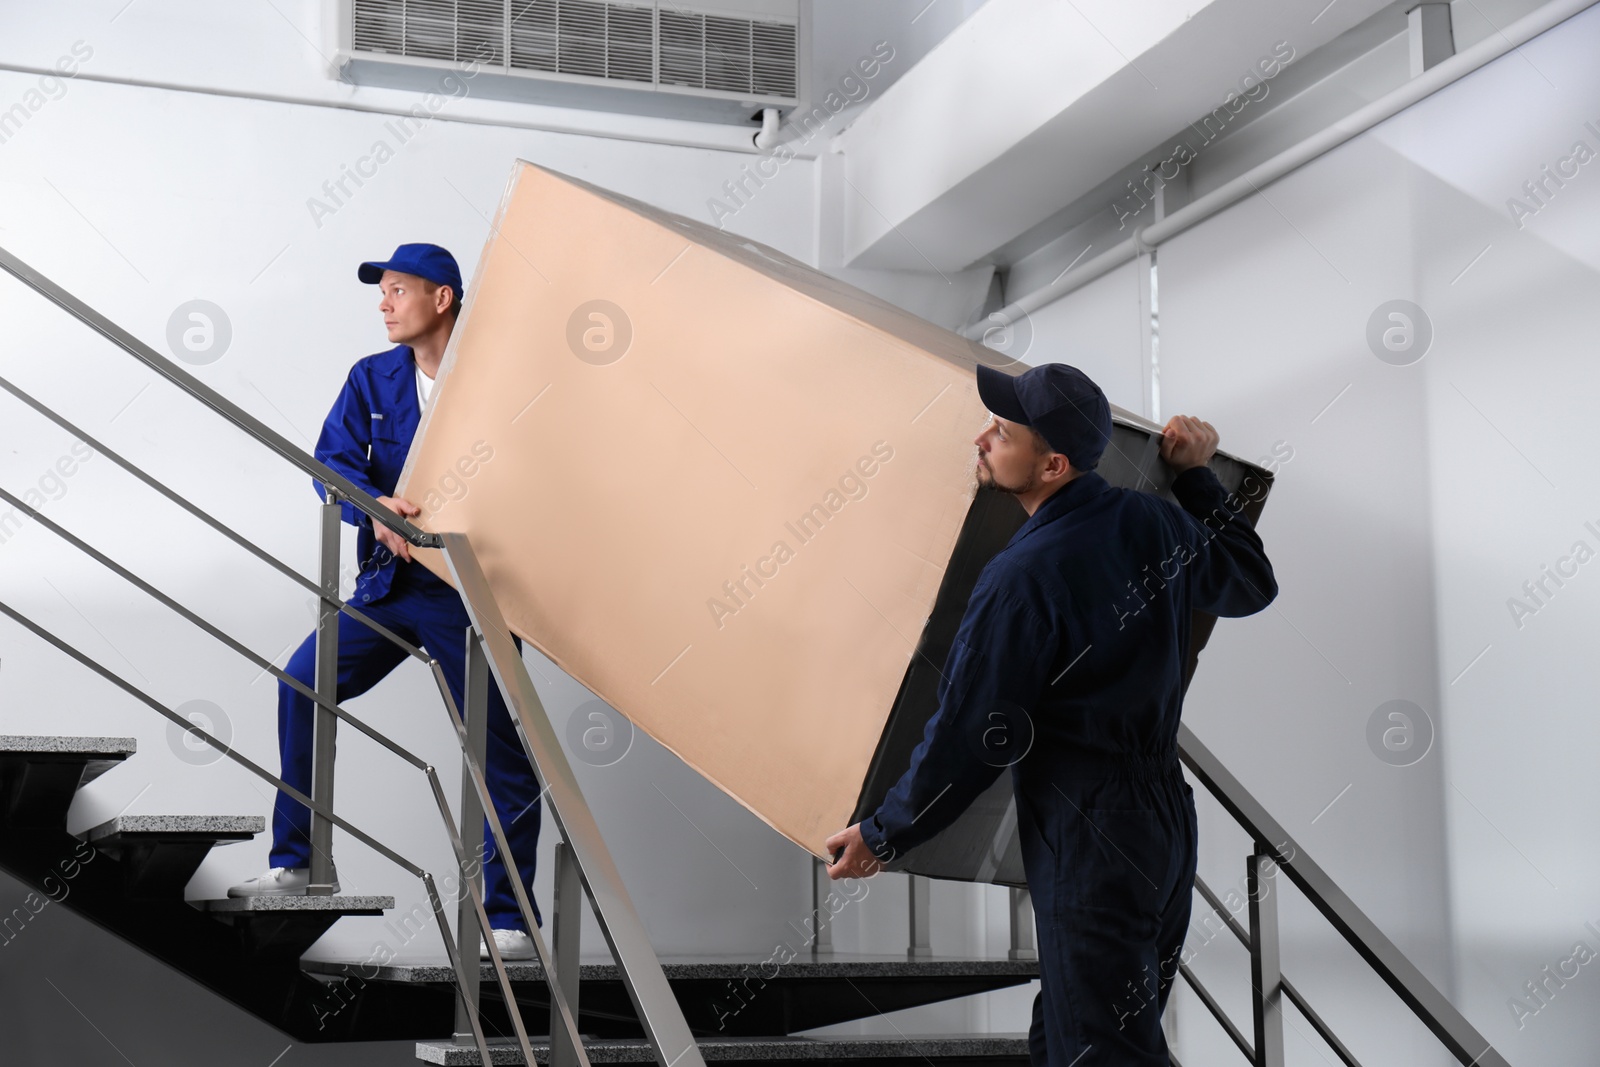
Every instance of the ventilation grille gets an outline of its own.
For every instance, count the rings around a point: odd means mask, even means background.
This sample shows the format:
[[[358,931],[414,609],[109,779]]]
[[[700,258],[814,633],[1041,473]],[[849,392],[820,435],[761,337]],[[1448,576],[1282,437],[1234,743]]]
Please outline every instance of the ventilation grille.
[[[352,0],[351,42],[358,52],[460,63],[473,61],[510,72],[555,74],[615,82],[669,86],[754,97],[793,99],[797,93],[797,27],[792,23],[720,15],[607,0]]]

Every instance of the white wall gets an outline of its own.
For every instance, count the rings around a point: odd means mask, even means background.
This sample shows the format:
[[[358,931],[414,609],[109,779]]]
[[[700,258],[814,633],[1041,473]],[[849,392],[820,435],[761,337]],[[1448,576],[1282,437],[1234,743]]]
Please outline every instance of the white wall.
[[[1144,393],[1147,375],[1139,319],[1139,263],[1135,261],[1113,270],[1063,299],[1039,309],[1010,329],[1023,334],[1012,343],[1025,344],[1028,350],[1020,357],[1031,363],[1063,362],[1079,367],[1102,387],[1111,403],[1146,416]]]
[[[1588,1064],[1600,1027],[1600,984],[1594,964],[1567,967],[1565,985],[1552,981],[1541,1004],[1523,989],[1572,956],[1577,941],[1600,953],[1600,890],[1600,861],[1588,846],[1600,796],[1589,758],[1600,740],[1593,711],[1596,673],[1592,647],[1600,605],[1587,565],[1534,601],[1521,589],[1583,541],[1600,551],[1597,479],[1580,436],[1600,398],[1592,341],[1600,321],[1600,164],[1589,162],[1561,188],[1549,183],[1542,208],[1521,189],[1582,142],[1600,153],[1600,73],[1592,62],[1600,43],[1600,10],[1591,9],[1463,83],[1449,97],[1426,102],[1376,131],[1388,149],[1404,160],[1420,193],[1412,221],[1419,283],[1415,298],[1435,324],[1435,348],[1420,365],[1427,397],[1443,748],[1460,1003],[1515,1063]],[[1539,210],[1519,227],[1508,202],[1512,196]],[[1512,598],[1537,611],[1514,619]]]
[[[1447,889],[1437,753],[1403,769],[1383,763],[1367,746],[1367,721],[1382,703],[1398,697],[1437,709],[1425,414],[1421,384],[1374,358],[1363,340],[1364,323],[1373,306],[1411,290],[1406,171],[1382,146],[1363,138],[1159,248],[1162,414],[1198,414],[1220,428],[1223,447],[1251,460],[1293,450],[1281,468],[1259,528],[1281,587],[1276,603],[1256,617],[1219,622],[1186,701],[1185,720],[1344,890],[1440,987],[1449,988]],[[1202,876],[1234,885],[1243,870],[1243,854],[1219,829],[1231,821],[1219,815],[1203,824]],[[1326,1013],[1364,1063],[1393,1039],[1331,1006]],[[1319,920],[1290,925],[1285,935],[1326,947],[1336,940]],[[1296,982],[1321,961],[1290,949],[1284,967]],[[1426,1040],[1408,1050],[1409,1062],[1425,1062]]]

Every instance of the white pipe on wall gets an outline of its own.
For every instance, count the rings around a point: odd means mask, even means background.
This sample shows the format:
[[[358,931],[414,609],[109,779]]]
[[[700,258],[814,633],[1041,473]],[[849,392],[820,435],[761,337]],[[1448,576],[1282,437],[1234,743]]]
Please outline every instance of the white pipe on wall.
[[[609,127],[602,120],[618,117],[616,113],[596,112],[599,121],[589,125],[581,121],[531,120],[451,112],[431,114],[430,121],[526,130],[728,152],[747,155],[761,151],[752,142],[748,127],[666,119],[645,119],[641,121],[673,124],[659,133],[635,133]],[[376,115],[411,117],[415,113],[407,106],[303,95],[283,94],[93,73],[79,70],[70,80],[160,91],[186,93],[279,104],[334,109]],[[58,69],[0,62],[0,72],[67,79]],[[796,146],[792,153],[798,158],[815,159],[819,150]],[[384,89],[380,91],[402,94],[406,91]],[[683,131],[676,135],[668,130]]]
[[[771,106],[762,110],[762,128],[754,135],[753,143],[757,150],[765,151],[776,145],[779,136],[780,122],[780,110]]]

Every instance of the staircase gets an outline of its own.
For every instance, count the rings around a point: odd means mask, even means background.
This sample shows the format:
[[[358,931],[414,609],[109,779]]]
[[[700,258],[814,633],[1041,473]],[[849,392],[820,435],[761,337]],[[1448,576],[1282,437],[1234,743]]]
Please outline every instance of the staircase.
[[[261,816],[120,815],[75,836],[66,831],[68,811],[80,787],[137,755],[134,738],[0,735],[0,869],[209,988],[297,1041],[309,1043],[412,1039],[423,1063],[481,1063],[477,1049],[452,1039],[457,985],[450,965],[301,961],[306,951],[342,917],[381,915],[395,906],[389,896],[293,896],[186,901],[184,890],[212,847],[249,840],[266,829]],[[1029,961],[847,956],[830,954],[793,960],[736,1011],[726,1009],[730,984],[753,974],[764,958],[662,960],[667,979],[708,1059],[738,1063],[782,1058],[846,1062],[904,1058],[944,1065],[1026,1063],[1025,1037],[826,1039],[792,1037],[799,1031],[1026,983],[1037,976],[1037,964]],[[619,1063],[655,1061],[615,963],[581,966],[580,1026],[593,1059]],[[517,1004],[529,1018],[547,1018],[551,1004],[544,970],[537,962],[507,964]],[[504,1035],[512,1029],[503,1000],[495,996],[492,965],[481,963],[485,1030]],[[495,1042],[494,1063],[523,1063],[520,1048]],[[535,1054],[548,1054],[548,1043],[536,1043]]]
[[[379,915],[394,905],[393,897],[341,896],[185,901],[184,888],[212,846],[251,838],[265,828],[260,816],[119,816],[76,837],[66,831],[68,809],[80,787],[136,754],[134,738],[0,736],[0,867],[22,882],[302,1041],[318,1039],[316,1004],[323,998],[323,984],[300,969],[299,957],[344,915]]]

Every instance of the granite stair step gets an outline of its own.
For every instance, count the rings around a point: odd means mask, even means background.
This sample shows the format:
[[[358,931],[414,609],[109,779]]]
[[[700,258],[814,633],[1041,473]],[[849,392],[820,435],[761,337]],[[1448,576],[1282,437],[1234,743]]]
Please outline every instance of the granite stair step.
[[[395,907],[395,899],[389,896],[324,895],[276,895],[189,901],[191,905],[238,930],[244,951],[253,958],[297,959],[340,919],[349,916],[380,916]]]
[[[21,827],[65,827],[68,811],[79,788],[137,752],[137,739],[126,737],[30,735],[0,735],[0,824]]]
[[[724,957],[662,957],[661,964],[693,1033],[720,1037],[786,1035],[879,1014],[1025,984],[1038,977],[1038,962],[988,958],[934,957],[911,960],[902,955],[804,952]],[[446,962],[390,963],[305,960],[301,967],[310,974],[335,981],[368,1004],[363,1010],[380,1013],[388,1000],[415,1013],[434,1000],[433,1012],[453,1012],[453,973]],[[601,1038],[640,1038],[643,1034],[616,964],[606,961],[580,964],[580,1026]],[[535,960],[507,964],[513,992],[527,1020],[547,1018],[549,999],[542,966]],[[479,965],[483,1004],[497,1026],[505,1022],[504,1007],[491,965]]]
[[[128,895],[137,898],[168,897],[182,898],[185,888],[213,846],[247,841],[265,830],[265,818],[257,816],[175,815],[120,815],[85,832],[82,837],[100,851],[116,859],[123,868],[124,885]]]

